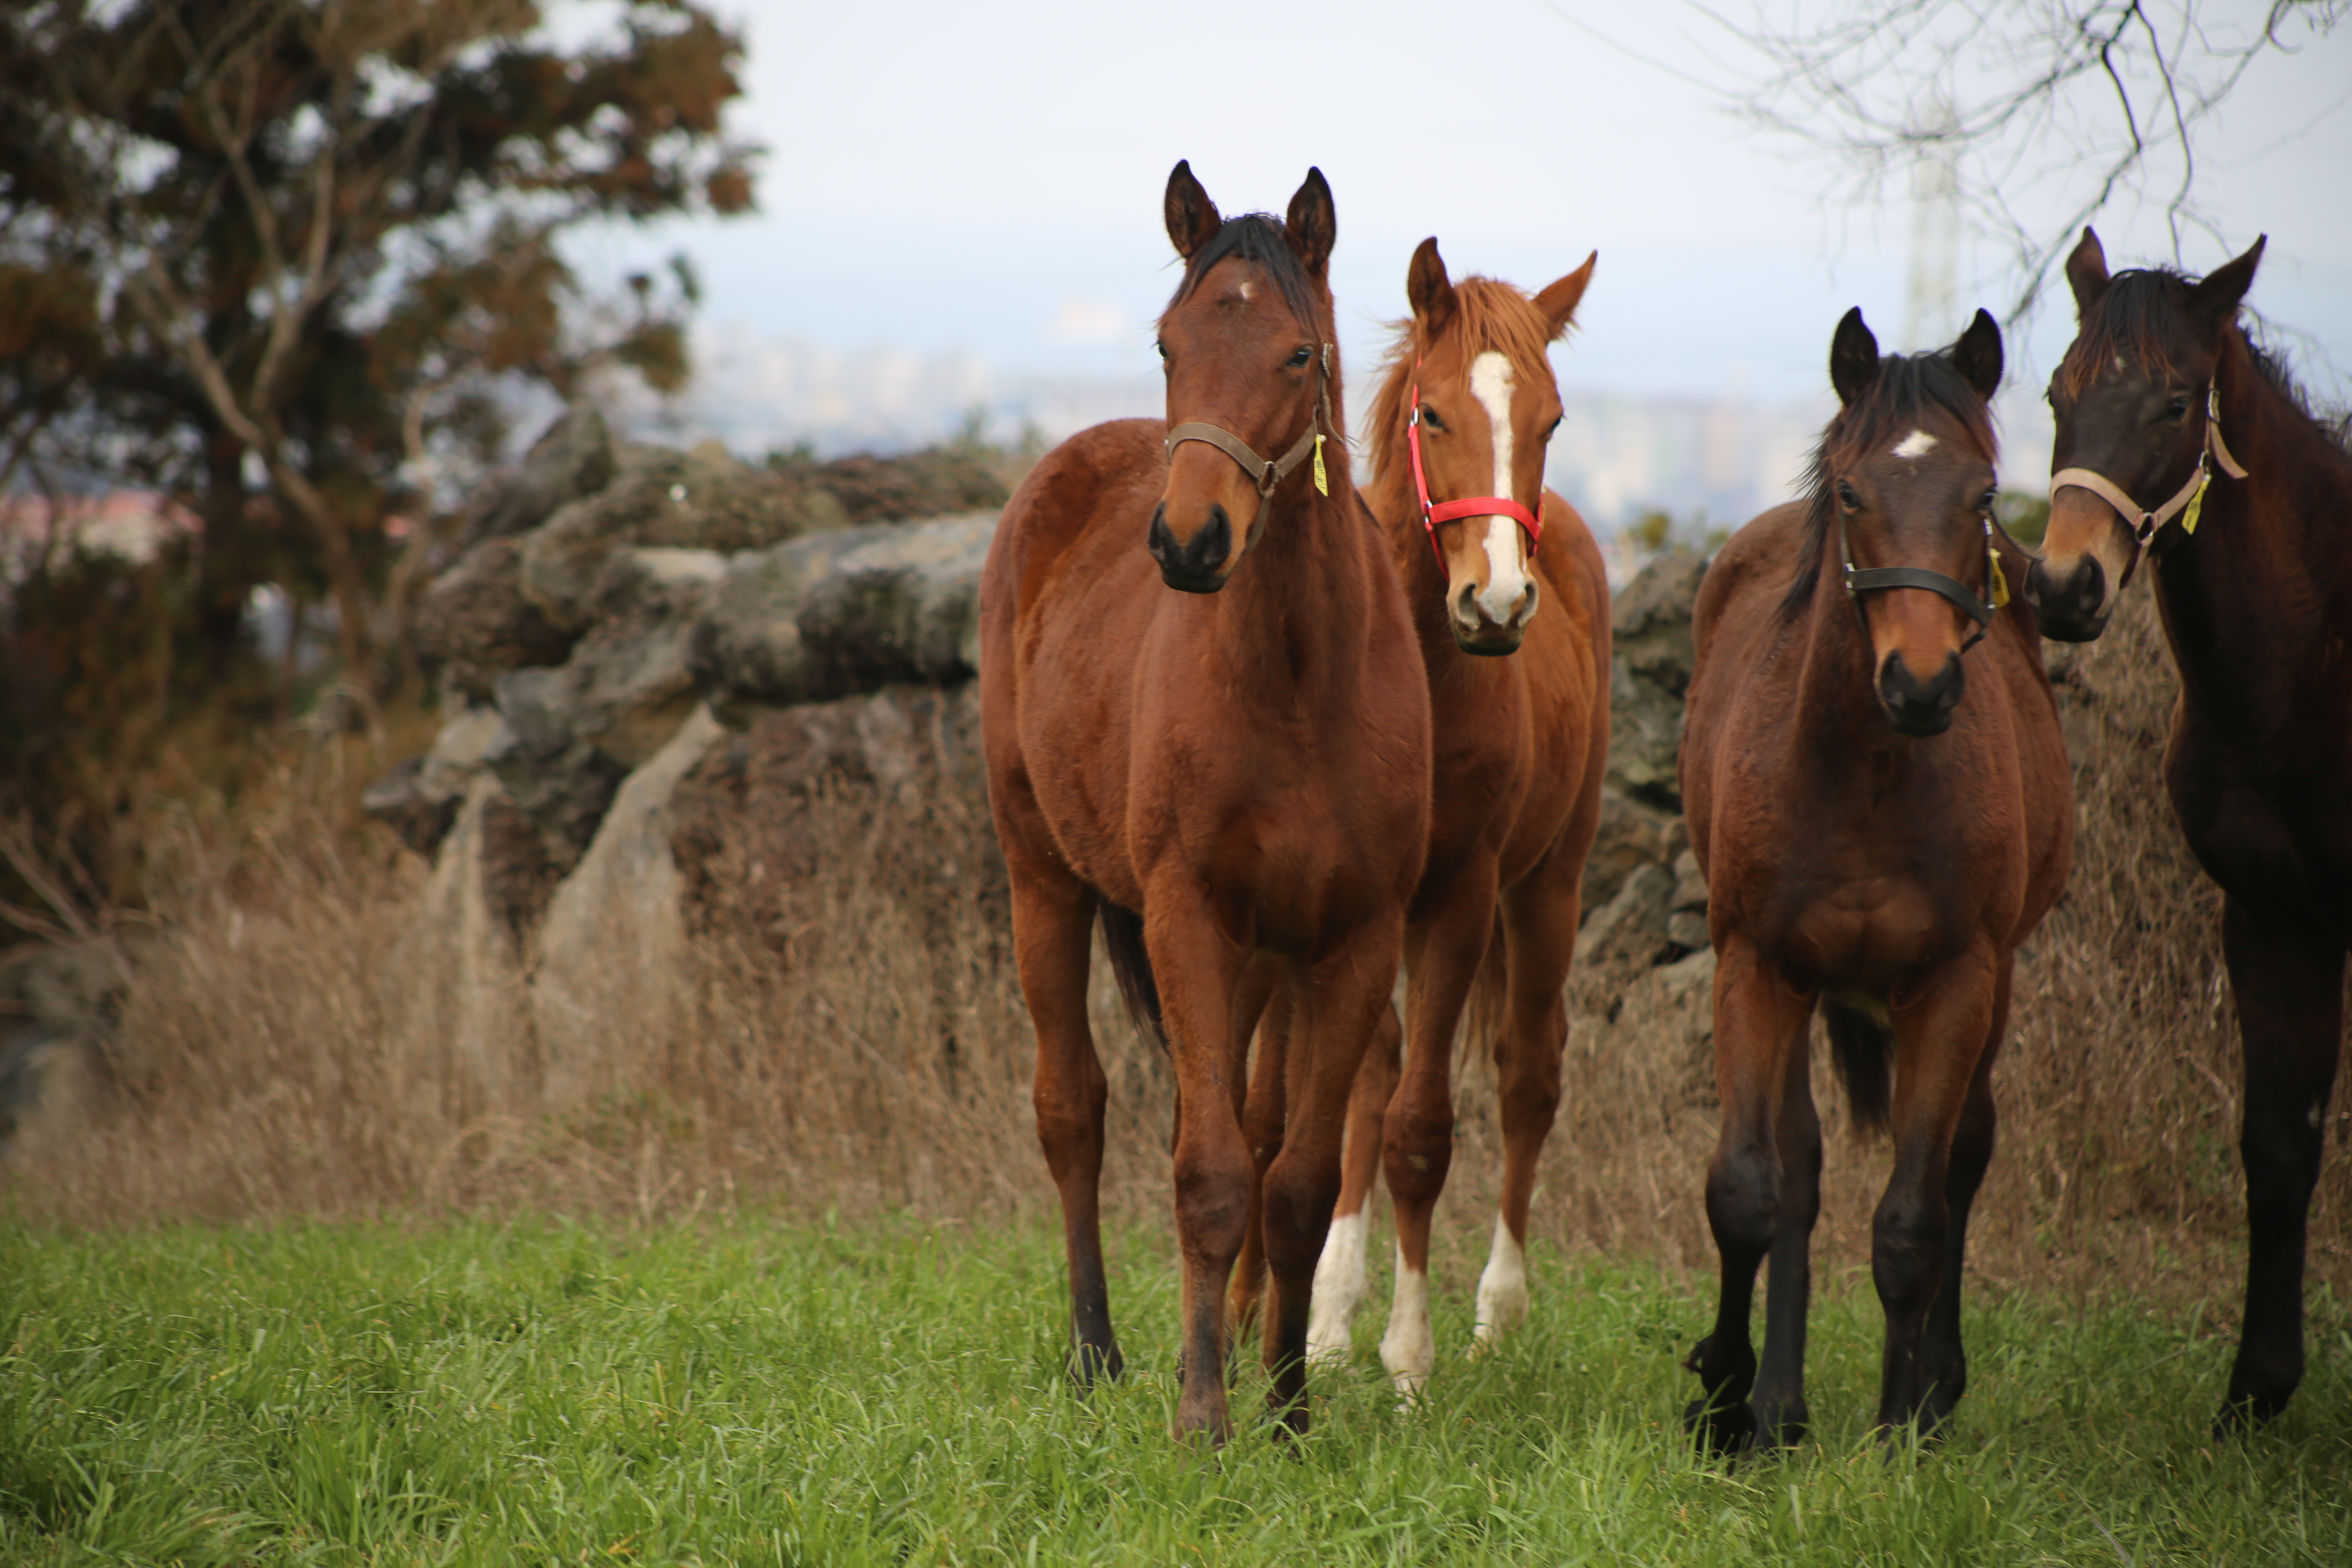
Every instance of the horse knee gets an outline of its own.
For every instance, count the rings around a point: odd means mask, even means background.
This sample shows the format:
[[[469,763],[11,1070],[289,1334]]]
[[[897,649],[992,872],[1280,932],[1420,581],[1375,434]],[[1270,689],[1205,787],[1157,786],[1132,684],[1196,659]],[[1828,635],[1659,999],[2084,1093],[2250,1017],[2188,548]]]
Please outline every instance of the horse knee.
[[[1918,1203],[1890,1200],[1881,1204],[1873,1220],[1873,1275],[1883,1305],[1890,1311],[1925,1310],[1940,1286],[1947,1230],[1945,1216]]]
[[[1229,1260],[1239,1253],[1248,1227],[1254,1173],[1245,1157],[1237,1162],[1180,1150],[1175,1162],[1174,1181],[1181,1244],[1189,1255]]]
[[[1721,1251],[1759,1255],[1768,1250],[1777,1231],[1780,1208],[1780,1173],[1777,1161],[1760,1150],[1749,1149],[1718,1155],[1709,1169],[1706,1192],[1706,1210],[1712,1232]]]
[[[1303,1276],[1316,1267],[1340,1188],[1337,1172],[1277,1170],[1269,1173],[1263,1196],[1263,1236],[1267,1262],[1277,1272]]]
[[[1391,1107],[1383,1127],[1383,1168],[1392,1199],[1405,1205],[1433,1203],[1444,1185],[1452,1154],[1453,1129],[1450,1100],[1434,1115],[1414,1108]]]

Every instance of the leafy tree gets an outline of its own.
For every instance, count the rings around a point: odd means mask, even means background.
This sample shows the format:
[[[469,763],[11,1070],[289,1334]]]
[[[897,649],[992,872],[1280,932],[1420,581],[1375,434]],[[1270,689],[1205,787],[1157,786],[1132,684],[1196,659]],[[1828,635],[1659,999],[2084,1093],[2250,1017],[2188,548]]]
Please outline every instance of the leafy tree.
[[[502,447],[515,383],[571,395],[595,374],[624,368],[667,390],[685,379],[682,317],[696,291],[682,260],[666,286],[639,276],[621,301],[588,300],[558,241],[583,222],[749,208],[755,152],[724,133],[740,43],[695,0],[621,0],[611,33],[571,49],[550,41],[530,0],[38,0],[0,11],[0,490],[72,474],[146,481],[187,507],[203,524],[181,631],[194,650],[180,685],[215,679],[236,653],[252,590],[276,582],[297,602],[331,604],[347,676],[365,685],[425,544],[414,539],[404,569],[385,521],[431,512],[434,474],[480,463]]]

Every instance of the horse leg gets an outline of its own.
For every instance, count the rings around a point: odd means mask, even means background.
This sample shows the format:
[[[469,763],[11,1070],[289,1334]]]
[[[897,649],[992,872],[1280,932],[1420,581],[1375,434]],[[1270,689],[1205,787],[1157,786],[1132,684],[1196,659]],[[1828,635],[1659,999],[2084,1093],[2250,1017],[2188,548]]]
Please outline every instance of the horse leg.
[[[1927,1319],[1923,1341],[1922,1378],[1926,1389],[1923,1430],[1938,1429],[1965,1393],[1968,1371],[1962,1340],[1960,1308],[1968,1226],[1974,1201],[1993,1152],[1998,1119],[1990,1081],[2005,1034],[2014,957],[2004,955],[1996,974],[1992,1020],[1952,1139],[1945,1183],[1948,1222],[1943,1282]]]
[[[1124,1366],[1111,1322],[1099,1228],[1099,1183],[1103,1154],[1107,1080],[1092,1039],[1086,1005],[1095,895],[1084,885],[1015,850],[1007,855],[1016,965],[1037,1038],[1033,1098],[1039,1140],[1063,1208],[1072,1311],[1072,1376],[1085,1389],[1099,1375],[1118,1378]]]
[[[1286,987],[1278,985],[1282,966],[1271,954],[1259,954],[1245,967],[1235,1005],[1235,1038],[1247,1039],[1256,1032],[1255,1053],[1243,1104],[1236,1109],[1252,1154],[1254,1179],[1249,1222],[1235,1268],[1229,1305],[1230,1350],[1236,1353],[1254,1328],[1266,1277],[1262,1226],[1264,1181],[1268,1168],[1282,1149],[1286,1114],[1286,1061],[1292,1039]]]
[[[1916,1423],[1927,1411],[1931,1377],[1926,1352],[1926,1321],[1947,1283],[1948,1264],[1957,1254],[1948,1186],[1955,1139],[1998,1013],[1999,965],[1993,955],[1978,945],[1933,973],[1910,1000],[1892,1008],[1897,1042],[1893,1114],[1895,1167],[1873,1218],[1873,1275],[1887,1324],[1876,1425],[1883,1429]]]
[[[1400,1077],[1402,1032],[1393,1005],[1381,1011],[1350,1092],[1343,1150],[1340,1194],[1314,1276],[1307,1352],[1310,1363],[1344,1363],[1352,1352],[1352,1323],[1369,1292],[1368,1240],[1370,1201],[1381,1151],[1384,1111]]]
[[[1775,1133],[1780,1173],[1780,1205],[1769,1256],[1764,1344],[1750,1401],[1759,1444],[1790,1447],[1802,1440],[1809,1427],[1809,1408],[1802,1391],[1810,1297],[1810,1238],[1819,1215],[1822,1147],[1820,1122],[1811,1087],[1810,1036],[1802,1028],[1786,1057]]]
[[[1395,1211],[1397,1266],[1390,1321],[1381,1344],[1381,1358],[1401,1394],[1417,1394],[1434,1367],[1434,1343],[1429,1311],[1427,1275],[1432,1217],[1451,1164],[1454,1113],[1450,1068],[1454,1028],[1492,933],[1495,875],[1491,858],[1455,876],[1435,910],[1421,912],[1406,934],[1408,986],[1404,1061],[1396,1089],[1383,1117],[1383,1167]]]
[[[1496,1228],[1477,1293],[1475,1340],[1485,1345],[1525,1320],[1528,1305],[1525,1254],[1530,1205],[1541,1152],[1557,1118],[1568,1026],[1563,989],[1572,958],[1580,900],[1581,864],[1569,855],[1555,853],[1505,895],[1501,902],[1504,952],[1486,959],[1490,972],[1502,960],[1505,1008],[1502,1031],[1493,1043],[1497,1071],[1499,1110],[1505,1142],[1504,1176]]]
[[[1803,1049],[1814,997],[1792,986],[1743,933],[1734,931],[1720,942],[1714,995],[1717,1079],[1723,1116],[1717,1148],[1709,1166],[1706,1193],[1707,1215],[1720,1260],[1719,1300],[1715,1325],[1684,1363],[1701,1377],[1705,1395],[1686,1407],[1685,1423],[1714,1454],[1728,1455],[1751,1446],[1756,1419],[1748,1403],[1758,1368],[1748,1330],[1756,1273],[1780,1233],[1782,1171],[1778,1139],[1779,1101],[1788,1076],[1787,1055]]]
[[[1181,1268],[1182,1341],[1176,1436],[1202,1434],[1220,1446],[1230,1434],[1224,1346],[1228,1284],[1249,1223],[1255,1179],[1248,1143],[1235,1112],[1247,1041],[1234,1036],[1235,997],[1246,954],[1224,936],[1190,877],[1181,873],[1156,879],[1147,889],[1146,946],[1160,986],[1180,1100],[1173,1161],[1175,1216]]]
[[[1367,1044],[1387,1010],[1402,935],[1400,920],[1367,921],[1340,949],[1297,973],[1294,986],[1300,1047],[1291,1055],[1292,1091],[1297,1106],[1280,1154],[1266,1174],[1264,1240],[1272,1280],[1265,1329],[1265,1363],[1271,1378],[1268,1408],[1285,1431],[1304,1435],[1308,1426],[1306,1373],[1313,1283],[1341,1184],[1340,1163],[1350,1099]]]
[[[2242,1337],[2217,1428],[2226,1430],[2263,1423],[2282,1410],[2304,1374],[2303,1291],[2308,1206],[2320,1168],[2325,1115],[2341,1046],[2344,950],[2321,929],[2289,919],[2274,920],[2232,896],[2223,907],[2224,952],[2241,1025],[2244,1080],[2241,1151],[2246,1183],[2249,1248]]]

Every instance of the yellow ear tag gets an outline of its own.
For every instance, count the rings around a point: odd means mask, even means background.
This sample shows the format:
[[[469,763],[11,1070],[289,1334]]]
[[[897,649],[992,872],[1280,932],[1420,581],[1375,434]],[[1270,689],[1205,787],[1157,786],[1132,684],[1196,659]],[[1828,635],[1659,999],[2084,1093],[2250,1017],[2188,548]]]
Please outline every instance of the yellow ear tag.
[[[1326,496],[1329,493],[1323,455],[1324,436],[1319,430],[1315,437],[1312,469],[1314,483],[1318,493]]]
[[[2005,608],[2010,602],[2010,590],[1997,552],[1988,548],[1988,574],[1990,590],[1991,607],[1996,610]]]
[[[2211,472],[2209,468],[2202,471],[2198,488],[2193,494],[2182,516],[2182,524],[2185,533],[2193,535],[2199,523],[2203,498],[2211,479]]]

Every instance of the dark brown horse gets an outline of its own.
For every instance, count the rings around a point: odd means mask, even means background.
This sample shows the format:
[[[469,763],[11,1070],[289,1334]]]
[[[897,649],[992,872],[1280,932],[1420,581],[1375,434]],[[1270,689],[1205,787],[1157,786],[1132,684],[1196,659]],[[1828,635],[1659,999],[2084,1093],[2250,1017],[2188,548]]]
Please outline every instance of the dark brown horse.
[[[1561,409],[1547,348],[1565,332],[1592,274],[1592,259],[1532,298],[1508,284],[1476,277],[1451,281],[1433,237],[1414,253],[1406,283],[1412,312],[1371,401],[1371,500],[1403,577],[1431,695],[1435,763],[1429,859],[1407,921],[1407,1026],[1384,1027],[1365,1059],[1351,1104],[1344,1184],[1317,1278],[1309,1354],[1321,1361],[1347,1356],[1351,1319],[1367,1292],[1368,1202],[1377,1165],[1383,1165],[1397,1213],[1397,1278],[1382,1359],[1402,1391],[1417,1392],[1434,1364],[1427,1287],[1431,1216],[1448,1173],[1453,1144],[1452,1043],[1475,980],[1484,994],[1471,1016],[1495,1053],[1506,1152],[1499,1211],[1477,1298],[1475,1337],[1483,1343],[1524,1318],[1528,1304],[1524,1249],[1537,1163],[1559,1105],[1567,1025],[1562,991],[1577,934],[1582,868],[1596,830],[1608,730],[1609,594],[1600,553],[1580,515],[1542,484],[1546,447]]]
[[[2145,552],[2182,687],[2164,758],[2168,794],[2191,850],[2225,894],[2222,941],[2242,1030],[2245,1077],[2242,1145],[2251,1247],[2242,1336],[2221,1425],[2265,1420],[2283,1407],[2303,1375],[2302,1290],[2307,1209],[2321,1162],[2324,1120],[2343,1038],[2342,975],[2352,936],[2352,460],[2338,433],[2313,419],[2278,363],[2252,343],[2236,320],[2264,242],[2199,281],[2165,269],[2109,273],[2096,236],[2087,230],[2066,267],[2081,325],[2050,386],[2056,420],[2052,509],[2042,559],[2027,578],[2047,636],[2078,642],[2097,637]]]
[[[1226,1435],[1225,1289],[1258,1197],[1272,1287],[1265,1349],[1275,1413],[1293,1431],[1307,1425],[1304,1374],[1310,1284],[1338,1191],[1346,1105],[1366,1041],[1387,1005],[1428,835],[1430,769],[1428,699],[1394,567],[1348,475],[1327,267],[1337,226],[1328,184],[1312,170],[1281,221],[1255,215],[1225,221],[1182,163],[1165,192],[1166,227],[1187,268],[1160,326],[1169,420],[1104,424],[1070,439],[1039,463],[1003,512],[982,582],[982,712],[992,805],[1010,871],[1016,958],[1039,1041],[1034,1089],[1040,1140],[1065,1207],[1077,1375],[1118,1372],[1097,1221],[1106,1083],[1086,1018],[1090,930],[1097,918],[1131,999],[1163,1026],[1180,1095],[1173,1165],[1185,1318],[1178,1432]],[[1296,1024],[1283,1146],[1260,1182],[1240,1122],[1248,1042],[1268,993],[1279,988]]]
[[[2003,602],[2027,561],[1990,523],[1996,447],[1987,404],[2002,372],[2000,333],[1983,312],[1948,352],[1883,358],[1858,310],[1838,325],[1830,374],[1842,404],[1816,450],[1810,497],[1764,514],[1738,533],[1709,567],[1696,609],[1697,656],[1680,771],[1694,847],[1708,877],[1721,1138],[1706,1183],[1707,1213],[1722,1261],[1718,1317],[1688,1362],[1706,1390],[1686,1417],[1717,1452],[1797,1440],[1804,1432],[1803,1349],[1822,1143],[1809,1075],[1808,1023],[1819,1004],[1857,1121],[1892,1127],[1895,1167],[1873,1221],[1873,1272],[1887,1321],[1877,1422],[1935,1426],[1966,1386],[1958,1300],[1969,1211],[1992,1151],[1996,1114],[1990,1084],[2010,998],[2014,952],[2062,890],[2071,858],[2071,783],[2031,608]],[[1761,1371],[1748,1332],[1754,1278],[1770,1258]]]

